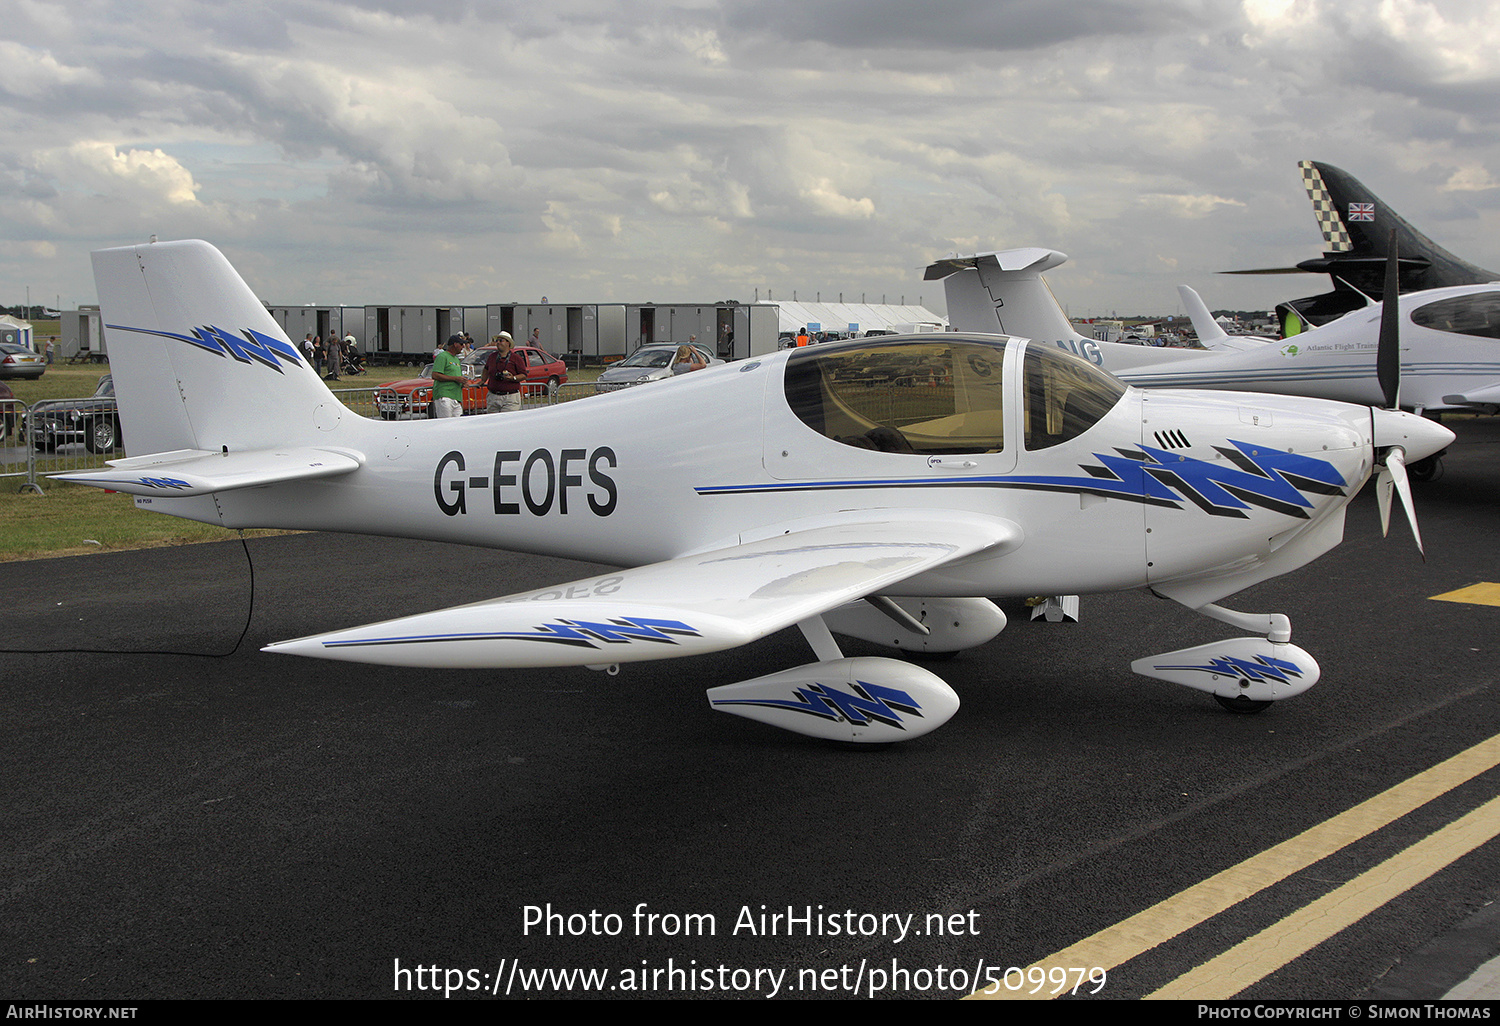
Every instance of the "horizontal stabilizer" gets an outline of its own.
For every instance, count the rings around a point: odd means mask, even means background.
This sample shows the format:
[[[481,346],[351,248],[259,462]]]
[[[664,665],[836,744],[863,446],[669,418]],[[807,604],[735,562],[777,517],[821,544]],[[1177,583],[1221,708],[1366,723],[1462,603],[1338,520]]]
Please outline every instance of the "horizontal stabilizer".
[[[468,668],[603,665],[702,654],[739,646],[868,594],[885,593],[901,581],[975,553],[1021,542],[1021,529],[1008,521],[975,515],[907,510],[879,523],[865,518],[781,533],[752,542],[586,579],[546,589],[275,644],[265,651],[387,665]]]
[[[198,450],[182,450],[109,461],[110,469],[50,475],[54,479],[143,496],[191,496],[347,474],[363,465],[363,455],[351,451],[314,448],[290,448],[227,453]]]
[[[1035,276],[1062,264],[1067,260],[1067,256],[1061,252],[1041,247],[1026,247],[1011,250],[981,253],[970,256],[951,256],[939,259],[928,266],[924,274],[924,280],[940,280],[964,269],[985,267],[994,272],[1011,274],[1023,272],[1028,276]]]

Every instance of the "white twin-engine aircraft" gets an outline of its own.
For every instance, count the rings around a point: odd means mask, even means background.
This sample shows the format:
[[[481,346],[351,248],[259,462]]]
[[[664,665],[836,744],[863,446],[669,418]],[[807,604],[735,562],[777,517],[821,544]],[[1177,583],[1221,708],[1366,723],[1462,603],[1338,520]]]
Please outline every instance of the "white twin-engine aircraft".
[[[930,656],[983,645],[1006,625],[992,597],[1148,589],[1255,635],[1139,660],[1134,670],[1209,692],[1231,708],[1254,709],[1309,688],[1321,672],[1279,614],[1243,614],[1215,605],[1224,596],[1302,566],[1340,541],[1347,503],[1390,453],[1420,459],[1450,442],[1448,430],[1411,415],[1334,402],[1200,391],[1140,391],[1049,343],[951,334],[865,339],[788,351],[680,376],[659,384],[511,414],[428,421],[379,421],[355,415],[330,393],[222,255],[204,242],[171,242],[100,251],[93,259],[129,457],[98,471],[58,476],[134,494],[141,508],[232,527],[320,529],[468,543],[596,561],[624,569],[538,591],[270,645],[267,651],[400,666],[506,668],[580,665],[596,668],[731,649],[797,624],[817,657],[812,663],[708,691],[710,706],[818,737],[879,743],[918,736],[945,722],[960,704],[950,687],[930,671],[889,657],[843,657],[835,633]]]
[[[1074,329],[1041,274],[1067,261],[1064,253],[1042,247],[947,257],[927,267],[927,280],[943,279],[951,325],[958,331],[1020,335],[1070,350],[1137,386],[1238,389],[1381,405],[1386,387],[1376,374],[1376,355],[1386,305],[1373,303],[1284,340],[1237,340],[1216,330],[1196,292],[1179,290],[1209,351],[1152,347],[1086,339]],[[1500,413],[1500,282],[1442,287],[1401,295],[1398,301],[1400,349],[1400,405],[1420,411],[1457,410]],[[1387,256],[1395,258],[1394,240]]]

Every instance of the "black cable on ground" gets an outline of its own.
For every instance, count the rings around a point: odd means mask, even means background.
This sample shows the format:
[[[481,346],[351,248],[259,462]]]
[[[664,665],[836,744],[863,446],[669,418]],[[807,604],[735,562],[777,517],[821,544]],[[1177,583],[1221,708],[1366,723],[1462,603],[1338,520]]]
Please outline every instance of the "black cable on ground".
[[[38,655],[43,654],[74,654],[184,656],[221,659],[230,657],[236,654],[248,633],[253,617],[255,594],[255,580],[253,562],[244,533],[240,530],[239,535],[245,556],[250,579],[247,611],[244,626],[234,646],[228,652],[214,653],[161,650],[71,648],[49,649],[0,649],[0,654]]]

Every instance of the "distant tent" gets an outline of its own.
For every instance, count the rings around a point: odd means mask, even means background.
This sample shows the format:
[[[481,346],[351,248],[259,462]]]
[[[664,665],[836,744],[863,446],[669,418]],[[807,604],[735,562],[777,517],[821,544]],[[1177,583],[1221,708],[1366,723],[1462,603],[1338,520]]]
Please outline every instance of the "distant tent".
[[[33,342],[33,326],[28,322],[19,320],[8,315],[0,315],[0,342],[18,343],[29,349],[35,349]]]
[[[815,331],[846,333],[853,324],[858,332],[902,330],[941,330],[947,326],[947,320],[922,306],[912,304],[830,303],[766,300],[761,304],[779,306],[779,331],[783,333],[796,331],[810,325],[818,325]]]

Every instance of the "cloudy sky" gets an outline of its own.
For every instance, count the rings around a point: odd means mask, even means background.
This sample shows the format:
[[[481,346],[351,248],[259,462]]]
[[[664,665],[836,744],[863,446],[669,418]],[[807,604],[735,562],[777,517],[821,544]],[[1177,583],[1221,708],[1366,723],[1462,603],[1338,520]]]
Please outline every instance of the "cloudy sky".
[[[1500,23],[1493,0],[624,0],[246,0],[236,3],[1,0],[0,303],[93,303],[89,250],[150,238],[202,237],[220,246],[264,300],[292,303],[749,300],[759,296],[941,302],[940,287],[920,281],[926,262],[948,253],[1047,245],[1072,257],[1048,279],[1073,316],[1176,309],[1176,283],[1194,284],[1213,307],[1258,307],[1321,290],[1326,278],[1224,278],[1213,271],[1288,264],[1322,251],[1295,162],[1313,158],[1346,168],[1435,240],[1480,265],[1500,269]]]

